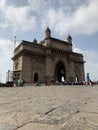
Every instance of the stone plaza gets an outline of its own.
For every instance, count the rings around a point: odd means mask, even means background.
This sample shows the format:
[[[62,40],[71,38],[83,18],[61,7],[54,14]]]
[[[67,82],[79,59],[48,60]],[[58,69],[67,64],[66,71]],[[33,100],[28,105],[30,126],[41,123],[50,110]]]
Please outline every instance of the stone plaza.
[[[0,90],[0,130],[98,130],[98,85],[92,86],[94,87],[79,85],[65,85],[67,86],[62,85],[46,86],[42,86],[26,85],[23,87],[1,87]]]

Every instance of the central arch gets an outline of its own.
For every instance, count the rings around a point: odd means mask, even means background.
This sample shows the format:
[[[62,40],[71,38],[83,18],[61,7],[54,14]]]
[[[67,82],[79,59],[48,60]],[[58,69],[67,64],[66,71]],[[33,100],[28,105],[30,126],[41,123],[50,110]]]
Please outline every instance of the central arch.
[[[65,67],[62,61],[59,61],[56,66],[55,69],[54,75],[55,79],[55,81],[62,82],[61,80],[63,76],[65,81],[66,79],[66,72]]]

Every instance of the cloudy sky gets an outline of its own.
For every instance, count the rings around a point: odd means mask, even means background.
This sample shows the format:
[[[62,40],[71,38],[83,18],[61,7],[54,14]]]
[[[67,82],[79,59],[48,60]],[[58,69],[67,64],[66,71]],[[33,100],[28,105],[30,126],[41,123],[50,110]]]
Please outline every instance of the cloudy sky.
[[[72,35],[73,43],[73,49],[75,52],[79,52],[83,54],[84,56],[84,60],[86,61],[85,66],[85,72],[89,72],[92,80],[98,80],[98,48],[98,0],[0,0],[0,81],[6,81],[6,73],[9,69],[12,70],[13,66],[11,58],[13,56],[14,42],[14,38],[16,35],[16,47],[21,41],[22,40],[33,41],[34,38],[36,38],[38,42],[43,39],[44,39],[44,32],[47,26],[49,26],[52,32],[52,37],[58,38],[64,40],[66,40],[68,34]]]

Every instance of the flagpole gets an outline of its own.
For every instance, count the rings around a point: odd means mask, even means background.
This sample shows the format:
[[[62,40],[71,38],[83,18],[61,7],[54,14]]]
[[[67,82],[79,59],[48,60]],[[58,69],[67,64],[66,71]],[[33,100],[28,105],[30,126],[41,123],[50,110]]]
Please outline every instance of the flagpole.
[[[15,83],[14,78],[14,57],[15,53],[14,55],[15,51],[16,40],[16,36],[14,36],[14,46],[13,50],[14,48],[13,53],[13,87]]]
[[[14,36],[14,49],[15,51],[16,40],[16,36]]]

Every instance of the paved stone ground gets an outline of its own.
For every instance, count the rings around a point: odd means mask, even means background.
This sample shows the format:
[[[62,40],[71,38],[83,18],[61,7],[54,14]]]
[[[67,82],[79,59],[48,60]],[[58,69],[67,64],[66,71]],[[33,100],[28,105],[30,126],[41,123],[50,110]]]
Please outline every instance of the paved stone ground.
[[[31,86],[25,86],[23,87],[8,87],[10,88],[5,87],[0,88],[0,130],[98,130],[98,86],[89,87],[81,86],[43,86],[39,87]]]

